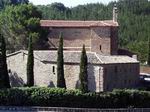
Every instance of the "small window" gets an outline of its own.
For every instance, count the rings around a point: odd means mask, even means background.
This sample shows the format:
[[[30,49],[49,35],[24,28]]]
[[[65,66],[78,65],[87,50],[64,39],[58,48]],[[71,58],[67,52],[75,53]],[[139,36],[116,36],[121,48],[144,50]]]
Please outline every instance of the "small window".
[[[11,69],[8,69],[8,73],[11,73]]]
[[[53,74],[55,74],[55,66],[53,66],[52,69]]]
[[[100,44],[100,52],[102,50],[102,46]]]

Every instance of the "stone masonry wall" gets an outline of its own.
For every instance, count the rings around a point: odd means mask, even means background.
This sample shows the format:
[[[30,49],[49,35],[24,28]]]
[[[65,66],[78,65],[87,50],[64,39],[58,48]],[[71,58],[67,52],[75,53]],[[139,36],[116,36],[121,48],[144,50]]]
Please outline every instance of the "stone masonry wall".
[[[57,81],[57,67],[56,63],[45,62],[41,62],[40,60],[35,58],[34,63],[34,80],[35,86],[41,86],[56,87]],[[27,55],[22,53],[20,53],[13,56],[11,56],[7,58],[8,68],[9,69],[11,70],[10,77],[11,85],[16,87],[17,86],[23,86],[26,82],[27,77],[26,76],[26,71]],[[80,83],[79,80],[79,64],[69,64],[69,63],[64,65],[65,77],[67,88],[70,89],[78,88]],[[96,65],[89,64],[88,69],[88,80],[89,84],[88,86],[90,91],[95,91],[99,92],[99,91],[104,89],[99,87],[103,87],[104,86],[100,86],[99,79],[99,70],[100,66]]]
[[[110,54],[111,51],[109,50],[111,49],[110,42],[110,28],[108,27],[96,27],[92,28],[91,43],[91,50],[92,52],[96,52],[100,54]]]
[[[26,78],[27,80],[26,73],[27,56],[28,55],[21,53],[18,54],[13,56],[12,56],[8,58],[7,59],[8,65],[8,69],[10,69],[11,70],[10,77],[11,82],[12,86],[21,86],[26,83]],[[49,64],[41,62],[40,60],[36,59],[34,61],[34,81],[35,85],[40,86],[52,86],[56,85],[56,74],[52,72],[53,66],[57,66],[55,64],[51,64],[51,66],[49,66]]]
[[[49,32],[50,32],[48,36],[48,45],[49,49],[57,49],[59,42],[59,36],[61,32],[62,32],[64,40],[64,50],[82,50],[83,43],[85,46],[87,51],[98,52],[96,53],[105,54],[117,54],[117,49],[118,49],[117,45],[118,43],[117,39],[118,29],[113,27],[93,27],[91,28],[49,28]]]
[[[118,53],[118,27],[111,27],[111,33],[110,31],[111,35],[111,43],[110,41],[111,45],[111,55],[117,55]]]
[[[62,32],[62,33],[64,40],[64,49],[70,50],[71,49],[83,48],[82,47],[84,43],[86,48],[87,46],[89,49],[90,45],[90,29],[88,28],[51,28],[50,31],[48,38],[49,42],[48,40],[49,46],[51,48],[57,48],[59,44],[59,36],[61,32]]]
[[[111,64],[107,65],[104,65],[104,91],[110,91],[115,88],[117,89],[118,88],[136,88],[134,87],[138,86],[139,80],[139,64]]]

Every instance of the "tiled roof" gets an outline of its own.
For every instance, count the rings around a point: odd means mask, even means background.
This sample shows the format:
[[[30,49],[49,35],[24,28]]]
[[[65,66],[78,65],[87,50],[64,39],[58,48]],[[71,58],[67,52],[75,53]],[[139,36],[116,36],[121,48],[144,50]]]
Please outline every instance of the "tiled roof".
[[[34,51],[34,54],[35,56],[43,61],[56,62],[57,60],[57,51]],[[64,62],[71,63],[80,63],[81,52],[77,51],[64,51]],[[95,53],[91,52],[87,52],[88,62],[90,63],[94,63],[96,64],[101,63],[99,59],[97,59],[97,56],[96,58]]]
[[[109,56],[101,55],[97,54],[97,56],[103,61],[101,62],[105,64],[114,63],[139,63],[137,60],[128,56],[115,55]]]
[[[41,26],[46,27],[91,27],[106,26],[118,26],[118,23],[113,21],[113,20],[98,21],[74,21],[70,20],[72,21],[68,20],[42,20],[41,21],[40,20]]]
[[[132,58],[128,56],[106,56],[97,54],[94,52],[87,52],[88,62],[88,63],[95,64],[106,64],[121,63],[140,63],[137,60]],[[39,60],[43,62],[56,62],[57,60],[57,51],[56,51],[40,50],[38,51],[34,51],[34,58]],[[77,51],[64,51],[64,62],[69,63],[80,63],[81,52]],[[7,57],[9,57],[17,54],[22,52],[23,53],[27,54],[27,51],[26,50],[22,50],[19,52],[7,55]]]

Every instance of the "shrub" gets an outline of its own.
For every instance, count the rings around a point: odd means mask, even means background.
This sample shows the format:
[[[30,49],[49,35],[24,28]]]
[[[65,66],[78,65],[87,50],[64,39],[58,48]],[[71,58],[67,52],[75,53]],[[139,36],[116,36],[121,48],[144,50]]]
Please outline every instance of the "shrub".
[[[112,92],[94,93],[82,93],[81,91],[77,90],[68,90],[57,88],[48,88],[44,87],[40,88],[36,87],[28,88],[18,88],[4,89],[0,90],[0,106],[42,106],[61,107],[67,107],[90,108],[125,108],[132,107],[139,108],[143,107],[144,108],[148,108],[150,103],[150,92],[145,91],[131,90],[116,90]]]

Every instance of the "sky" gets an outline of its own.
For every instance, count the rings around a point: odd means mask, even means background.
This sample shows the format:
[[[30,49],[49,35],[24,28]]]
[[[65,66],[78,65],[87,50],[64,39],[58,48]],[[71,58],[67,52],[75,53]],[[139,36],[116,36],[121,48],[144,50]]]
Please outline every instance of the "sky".
[[[43,5],[50,4],[54,2],[57,2],[62,3],[66,6],[68,7],[72,7],[76,6],[80,4],[81,5],[89,3],[99,3],[97,2],[101,3],[105,3],[106,4],[110,2],[111,1],[116,1],[114,0],[28,0],[31,2],[35,5]]]

